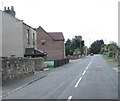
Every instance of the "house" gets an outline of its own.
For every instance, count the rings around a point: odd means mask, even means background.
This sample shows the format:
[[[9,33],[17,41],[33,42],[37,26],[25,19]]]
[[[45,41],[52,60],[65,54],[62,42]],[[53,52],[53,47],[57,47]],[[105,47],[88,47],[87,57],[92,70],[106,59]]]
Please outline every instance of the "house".
[[[37,31],[37,48],[42,50],[46,52],[47,54],[47,60],[56,60],[65,58],[65,48],[64,41],[64,37],[62,32],[47,32],[40,26],[39,26],[36,31]]]
[[[120,0],[118,3],[118,45],[120,49]]]
[[[2,12],[0,10],[0,57],[2,57]]]
[[[1,14],[2,12],[2,57],[6,57],[13,56],[19,57],[30,56],[28,57],[42,56],[44,54],[43,51],[38,51],[40,50],[36,49],[36,29],[35,29],[28,25],[23,22],[23,20],[20,20],[15,17],[15,13],[16,14],[14,10],[13,5],[10,10],[9,6],[8,9],[4,8],[4,11],[0,11]]]

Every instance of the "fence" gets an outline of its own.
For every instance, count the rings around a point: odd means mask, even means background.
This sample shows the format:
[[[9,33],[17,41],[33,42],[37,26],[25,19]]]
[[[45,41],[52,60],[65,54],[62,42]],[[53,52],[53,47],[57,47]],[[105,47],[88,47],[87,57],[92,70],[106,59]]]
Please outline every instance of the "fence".
[[[69,58],[70,60],[74,60],[84,57],[81,55],[72,55],[74,56],[68,55],[67,58]]]
[[[54,60],[54,67],[62,66],[63,65],[69,63],[69,59],[68,58],[64,58],[66,59]]]
[[[2,67],[1,71],[2,73],[2,82],[3,84],[7,82],[21,78],[27,76],[31,74],[34,74],[35,69],[39,70],[42,68],[44,68],[43,65],[40,65],[44,63],[42,62],[37,62],[43,60],[40,58],[35,59],[29,58],[23,58],[19,57],[15,58],[11,57],[13,58],[3,58],[1,59]],[[38,66],[39,64],[39,67],[38,68]],[[39,68],[40,68],[40,69],[38,69]]]

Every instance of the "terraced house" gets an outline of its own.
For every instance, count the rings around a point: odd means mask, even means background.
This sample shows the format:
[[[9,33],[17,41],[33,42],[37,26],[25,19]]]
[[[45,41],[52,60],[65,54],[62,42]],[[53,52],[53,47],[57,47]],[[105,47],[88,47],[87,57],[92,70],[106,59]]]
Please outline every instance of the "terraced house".
[[[8,6],[7,10],[5,6],[4,11],[0,11],[2,14],[2,57],[8,57],[12,55],[13,56],[19,57],[30,56],[28,57],[42,56],[43,54],[43,52],[38,50],[37,48],[36,50],[36,30],[30,26],[24,23],[23,21],[16,18],[15,15],[16,14],[13,7],[12,5],[11,10]]]

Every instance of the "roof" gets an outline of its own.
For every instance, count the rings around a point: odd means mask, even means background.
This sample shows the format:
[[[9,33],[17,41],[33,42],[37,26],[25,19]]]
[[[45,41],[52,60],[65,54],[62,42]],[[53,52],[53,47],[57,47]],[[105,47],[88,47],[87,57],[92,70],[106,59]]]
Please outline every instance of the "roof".
[[[27,24],[23,22],[23,24],[29,27],[30,28],[31,28],[36,31],[36,28],[34,28]]]
[[[26,48],[25,51],[25,55],[24,53],[25,58],[27,56],[42,56],[42,57],[46,55],[45,52],[42,51],[34,48]]]
[[[47,34],[55,41],[64,41],[64,37],[62,32],[46,32],[40,25],[37,29],[38,31],[39,29],[43,31]]]
[[[31,28],[36,31],[36,28],[34,28],[27,24],[22,21],[24,20],[21,20],[15,17],[8,13],[4,11],[0,10],[0,12],[1,12],[8,15],[9,16],[19,21],[23,22],[23,24]]]
[[[64,37],[62,32],[48,32],[49,35],[56,41],[64,41]]]
[[[36,29],[38,30],[36,31],[41,30],[47,34],[54,40],[53,37],[52,37],[40,26]]]
[[[12,15],[1,10],[0,11],[0,12],[9,16],[19,21],[22,21],[23,23],[23,20],[21,20],[13,16]]]
[[[48,33],[40,26],[36,29],[39,30],[40,29],[46,33]]]

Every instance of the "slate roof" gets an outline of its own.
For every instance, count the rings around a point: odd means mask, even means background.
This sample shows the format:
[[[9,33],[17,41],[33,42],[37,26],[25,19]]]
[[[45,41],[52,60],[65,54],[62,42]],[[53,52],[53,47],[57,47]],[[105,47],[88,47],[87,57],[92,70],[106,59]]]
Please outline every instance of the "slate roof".
[[[25,55],[24,53],[25,58],[27,56],[42,56],[42,57],[46,55],[46,53],[40,50],[33,48],[26,48],[25,51]]]
[[[39,29],[43,31],[47,34],[55,41],[64,41],[65,40],[62,32],[46,32],[40,25],[37,29],[38,31]]]
[[[49,35],[56,41],[64,41],[64,37],[62,32],[48,32]]]

